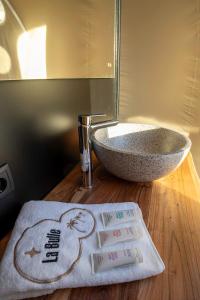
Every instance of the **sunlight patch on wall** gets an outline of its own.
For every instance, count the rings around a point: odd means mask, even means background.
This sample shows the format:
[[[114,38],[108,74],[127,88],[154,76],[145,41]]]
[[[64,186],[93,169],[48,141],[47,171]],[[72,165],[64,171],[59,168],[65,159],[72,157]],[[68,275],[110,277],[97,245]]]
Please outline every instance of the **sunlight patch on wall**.
[[[47,78],[46,67],[46,29],[47,31],[46,25],[24,32],[20,35],[17,42],[17,50],[20,69],[22,79],[43,79]]]
[[[161,127],[163,127],[169,129],[174,130],[187,136],[188,136],[191,134],[199,134],[200,132],[200,128],[197,126],[188,125],[180,122],[172,122],[170,119],[167,123],[167,121],[164,121],[158,118],[149,117],[141,116],[134,116],[132,117],[127,118],[123,121],[130,123],[147,124],[155,124]]]
[[[54,114],[44,114],[42,119],[38,120],[37,121],[37,127],[39,135],[41,132],[44,136],[44,133],[46,136],[49,135],[57,134],[63,132],[67,132],[71,127],[72,129],[73,124],[72,120],[70,116],[66,116],[66,114],[58,114],[52,113]]]

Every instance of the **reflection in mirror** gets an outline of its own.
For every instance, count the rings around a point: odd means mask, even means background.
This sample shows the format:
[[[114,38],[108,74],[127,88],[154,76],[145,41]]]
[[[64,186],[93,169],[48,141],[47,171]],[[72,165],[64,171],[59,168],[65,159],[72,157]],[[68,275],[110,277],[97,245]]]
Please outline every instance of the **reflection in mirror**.
[[[68,78],[115,78],[115,48],[116,4],[116,0],[50,0],[0,0],[0,79],[23,79]]]
[[[0,66],[0,74],[5,74],[9,73],[9,72],[11,68],[11,61],[10,57],[8,53],[4,48],[0,46],[0,63],[1,61]]]
[[[6,16],[4,6],[1,0],[0,3],[0,25],[4,23]]]
[[[46,25],[39,27],[25,32],[19,36],[17,43],[17,51],[20,70],[22,79],[29,79],[36,78],[43,79],[47,78],[46,67]]]

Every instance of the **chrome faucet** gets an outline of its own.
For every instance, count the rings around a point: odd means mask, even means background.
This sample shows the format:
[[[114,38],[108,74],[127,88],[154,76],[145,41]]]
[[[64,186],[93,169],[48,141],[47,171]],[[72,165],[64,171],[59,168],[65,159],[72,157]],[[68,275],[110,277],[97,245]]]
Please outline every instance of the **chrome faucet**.
[[[92,143],[91,138],[92,132],[94,129],[112,126],[119,124],[117,120],[111,120],[92,124],[92,119],[96,117],[100,117],[107,116],[104,114],[93,114],[91,115],[79,115],[78,118],[78,122],[79,144],[80,156],[81,168],[82,174],[83,186],[87,188],[92,188],[93,181],[92,170]]]

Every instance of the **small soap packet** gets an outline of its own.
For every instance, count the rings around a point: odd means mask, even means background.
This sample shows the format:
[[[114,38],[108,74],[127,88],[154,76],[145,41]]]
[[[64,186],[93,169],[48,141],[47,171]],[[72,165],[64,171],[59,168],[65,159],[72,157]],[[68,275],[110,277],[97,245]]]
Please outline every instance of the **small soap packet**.
[[[131,240],[135,240],[139,239],[142,235],[142,229],[140,225],[136,222],[134,222],[132,226],[117,229],[107,230],[97,232],[97,237],[99,248],[103,247],[104,246],[112,245],[121,242],[123,242]]]
[[[111,226],[128,222],[138,219],[138,211],[135,209],[127,209],[129,210],[124,210],[110,211],[101,213],[101,216],[104,227],[106,227]]]
[[[143,262],[143,257],[141,252],[139,248],[131,248],[127,249],[120,250],[105,252],[97,253],[93,253],[91,256],[92,269],[92,273],[97,273],[113,269],[114,268],[132,264],[138,264]]]

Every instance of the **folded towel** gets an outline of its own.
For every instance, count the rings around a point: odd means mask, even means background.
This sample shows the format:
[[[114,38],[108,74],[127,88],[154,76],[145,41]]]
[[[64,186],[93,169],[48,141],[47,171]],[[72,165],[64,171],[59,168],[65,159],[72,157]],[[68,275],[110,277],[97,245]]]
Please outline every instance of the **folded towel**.
[[[42,295],[51,293],[57,289],[101,285],[125,282],[146,278],[161,273],[164,269],[164,265],[153,243],[143,220],[141,211],[136,203],[96,204],[80,204],[56,202],[38,201],[30,201],[24,205],[19,215],[3,258],[0,265],[0,299],[23,299],[29,297],[36,297]],[[93,274],[91,266],[91,253],[103,251],[98,246],[96,231],[104,230],[100,213],[104,212],[127,209],[135,209],[137,221],[141,226],[143,233],[140,239],[121,243],[106,247],[106,251],[117,250],[129,248],[140,248],[143,258],[143,263],[128,265],[122,267],[114,268],[105,272],[97,273]],[[132,224],[130,220],[129,222],[120,225],[116,225],[115,228],[127,227]]]

